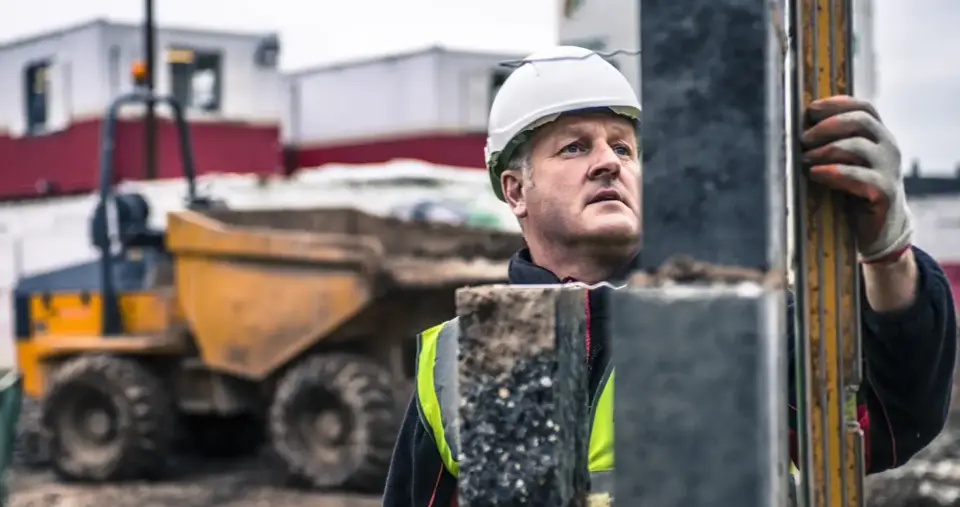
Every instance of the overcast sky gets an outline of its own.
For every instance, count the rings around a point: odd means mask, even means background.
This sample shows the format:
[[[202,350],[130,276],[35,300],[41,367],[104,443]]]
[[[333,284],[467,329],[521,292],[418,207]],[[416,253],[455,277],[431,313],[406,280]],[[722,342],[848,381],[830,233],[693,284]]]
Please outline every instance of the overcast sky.
[[[311,2],[307,0],[156,0],[158,22],[174,25],[279,32],[283,43],[282,66],[287,69],[304,67],[324,62],[397,51],[437,43],[454,47],[528,51],[555,42],[557,31],[556,0],[363,0]],[[920,158],[923,167],[950,173],[960,160],[960,23],[960,0],[876,0],[876,38],[879,72],[878,106],[885,120],[901,142],[905,159]],[[141,0],[0,0],[0,41],[99,17],[132,21],[141,19]]]

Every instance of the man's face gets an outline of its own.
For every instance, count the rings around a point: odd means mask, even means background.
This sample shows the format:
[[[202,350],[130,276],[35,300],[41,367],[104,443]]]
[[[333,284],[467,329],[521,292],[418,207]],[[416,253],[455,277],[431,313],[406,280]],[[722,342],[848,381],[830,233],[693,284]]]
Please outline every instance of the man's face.
[[[532,170],[526,177],[518,171],[506,171],[501,178],[506,199],[514,214],[521,219],[526,237],[537,236],[549,242],[614,244],[635,243],[640,231],[639,183],[640,167],[635,126],[627,120],[612,114],[591,113],[565,116],[543,126],[535,132],[530,142],[530,163]]]

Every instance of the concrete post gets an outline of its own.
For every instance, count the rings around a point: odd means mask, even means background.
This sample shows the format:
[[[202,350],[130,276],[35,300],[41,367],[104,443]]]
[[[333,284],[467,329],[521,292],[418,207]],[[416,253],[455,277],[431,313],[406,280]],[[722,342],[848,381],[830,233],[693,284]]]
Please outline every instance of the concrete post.
[[[788,478],[786,376],[784,115],[780,2],[767,0],[707,0],[696,2],[641,0],[643,131],[644,274],[635,276],[631,287],[615,294],[612,344],[616,369],[616,505],[667,507],[768,507],[786,502]]]

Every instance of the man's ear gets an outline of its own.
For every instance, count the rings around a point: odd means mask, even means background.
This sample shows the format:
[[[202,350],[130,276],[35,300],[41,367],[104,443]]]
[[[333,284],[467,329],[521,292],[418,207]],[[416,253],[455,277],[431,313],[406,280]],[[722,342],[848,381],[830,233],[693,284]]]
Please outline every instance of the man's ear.
[[[506,170],[501,174],[500,179],[504,197],[513,214],[518,218],[524,218],[527,214],[527,208],[524,190],[524,181],[521,172],[517,170]]]

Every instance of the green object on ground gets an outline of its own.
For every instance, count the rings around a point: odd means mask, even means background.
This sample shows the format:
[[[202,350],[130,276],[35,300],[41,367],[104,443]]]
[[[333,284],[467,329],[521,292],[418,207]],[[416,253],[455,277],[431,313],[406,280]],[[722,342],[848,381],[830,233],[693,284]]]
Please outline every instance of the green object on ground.
[[[484,211],[475,211],[469,215],[466,221],[466,225],[479,228],[498,229],[503,228],[502,220],[496,214]]]
[[[0,506],[7,505],[9,496],[7,480],[13,459],[13,450],[23,394],[22,387],[22,378],[18,371],[8,370],[0,375]]]

